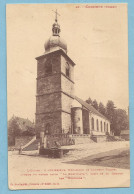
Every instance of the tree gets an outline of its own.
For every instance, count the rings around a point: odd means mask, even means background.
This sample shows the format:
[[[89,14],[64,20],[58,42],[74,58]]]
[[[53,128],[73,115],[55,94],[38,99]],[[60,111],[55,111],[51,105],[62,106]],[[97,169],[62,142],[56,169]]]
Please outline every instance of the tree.
[[[115,126],[116,128],[115,123],[115,117],[116,117],[115,113],[115,109],[114,102],[110,100],[109,100],[106,105],[106,117],[110,120],[111,124],[111,131],[114,132],[115,130]]]
[[[97,99],[95,99],[92,104],[93,107],[97,110],[98,110],[98,104],[96,100]]]
[[[102,114],[105,115],[106,114],[106,110],[105,107],[102,102],[100,102],[98,107],[98,111]]]
[[[111,121],[113,120],[114,114],[115,109],[114,102],[109,100],[106,105],[106,114],[107,118]]]
[[[8,128],[8,136],[9,144],[15,144],[15,137],[19,135],[20,135],[21,131],[21,130],[15,118],[13,118],[10,122]]]
[[[26,131],[24,131],[20,134],[23,136],[31,136],[36,134],[35,129],[35,127],[30,126],[26,126]]]
[[[121,109],[116,109],[116,107],[114,105],[113,101],[108,101],[106,107],[106,117],[110,120],[111,124],[111,131],[115,134],[113,135],[117,135],[119,136],[122,130],[126,130],[129,129],[129,119],[127,114],[125,110]]]
[[[129,120],[128,115],[127,115],[125,110],[121,109],[117,109],[116,111],[115,109],[115,132],[114,130],[115,135],[120,135],[121,131],[124,130],[128,130],[129,128]]]
[[[92,105],[92,99],[90,97],[85,101],[89,104]]]

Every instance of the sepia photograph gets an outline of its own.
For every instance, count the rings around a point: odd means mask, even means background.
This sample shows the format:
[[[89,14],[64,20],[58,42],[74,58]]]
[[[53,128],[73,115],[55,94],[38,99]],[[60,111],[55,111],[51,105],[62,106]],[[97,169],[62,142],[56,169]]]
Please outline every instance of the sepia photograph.
[[[95,4],[7,4],[6,9],[7,54],[7,68],[8,132],[8,185],[10,190],[37,189],[55,189],[78,188],[99,188],[130,187],[130,165],[129,122],[129,103],[128,80],[128,17],[127,4],[122,3],[104,4],[97,3]]]

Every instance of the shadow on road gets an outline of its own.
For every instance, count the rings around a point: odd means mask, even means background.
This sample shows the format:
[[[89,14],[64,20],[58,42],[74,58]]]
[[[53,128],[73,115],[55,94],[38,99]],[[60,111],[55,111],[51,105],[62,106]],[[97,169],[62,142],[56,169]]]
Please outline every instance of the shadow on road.
[[[129,169],[130,167],[130,153],[129,149],[123,150],[125,149],[115,149],[117,150],[113,150],[106,152],[105,152],[98,154],[93,155],[77,160],[70,161],[68,162],[64,162],[67,163],[71,164],[88,165],[98,166],[111,167],[116,168]]]

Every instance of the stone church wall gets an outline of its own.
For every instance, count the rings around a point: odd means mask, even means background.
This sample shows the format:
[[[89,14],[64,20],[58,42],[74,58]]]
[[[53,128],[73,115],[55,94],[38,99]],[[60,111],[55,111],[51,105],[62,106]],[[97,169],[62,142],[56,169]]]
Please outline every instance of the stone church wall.
[[[73,79],[73,67],[70,63],[67,63],[68,61],[67,57],[64,58],[60,53],[61,52],[56,52],[45,55],[44,59],[43,57],[38,58],[37,71],[37,86],[36,107],[36,130],[39,134],[40,130],[45,132],[48,125],[49,124],[51,133],[62,133],[62,128],[66,134],[71,128],[71,116],[67,113],[71,113],[72,102],[73,100],[69,95],[73,96],[73,89],[74,91],[73,84],[74,86]],[[50,64],[52,64],[52,72],[48,74],[46,70],[46,66]],[[67,77],[66,72],[66,65],[69,65],[69,78]],[[61,92],[61,91],[65,92],[65,94]]]
[[[61,117],[61,113],[60,111],[56,111],[58,112],[54,112],[45,114],[37,114],[36,117],[36,129],[39,136],[40,131],[44,131],[45,133],[48,123],[50,126],[50,134],[61,133],[62,128]]]
[[[62,74],[61,76],[61,87],[62,91],[66,93],[72,95],[70,96],[74,95],[74,84],[64,76]]]
[[[45,94],[54,92],[62,90],[61,89],[61,81],[60,74],[55,74],[55,75],[44,77],[39,79],[37,83],[37,94]]]
[[[83,134],[90,134],[89,121],[89,113],[86,109],[82,109],[83,121]]]
[[[35,137],[36,136],[19,136],[15,137],[15,148],[18,149],[21,147],[19,146],[24,146],[25,145]]]
[[[72,110],[72,117],[73,129],[73,133],[76,134],[83,134],[83,121],[82,108],[80,107],[73,107]]]
[[[70,114],[63,112],[62,113],[62,119],[61,117],[62,123],[62,129],[63,133],[66,133],[71,132],[71,114]]]
[[[55,73],[60,73],[60,65],[61,59],[59,53],[51,53],[53,54],[49,54],[44,57],[40,57],[42,58],[38,59],[37,66],[37,77],[40,78],[38,77],[42,77],[48,74],[46,72],[45,69],[45,65],[46,67],[47,63],[51,63],[52,65],[52,72]]]
[[[62,110],[67,112],[70,113],[71,113],[71,110],[73,99],[67,95],[63,93],[61,94],[61,98]]]
[[[67,64],[65,63],[68,63],[69,67],[70,76],[69,76],[72,81],[74,80],[74,68],[68,60],[62,56],[61,57],[61,72],[64,74],[66,74],[66,66]]]
[[[61,110],[61,93],[52,93],[52,94],[40,96],[37,97],[36,102],[36,113],[42,113],[51,112],[59,110]]]
[[[110,122],[106,119],[97,115],[93,113],[91,113],[90,116],[91,127],[91,131],[96,135],[98,134],[99,135],[105,135],[105,134],[107,131],[107,123],[108,125],[108,131],[110,134]],[[93,130],[92,122],[92,118],[94,118],[94,128]],[[97,119],[98,121],[98,130],[97,127]],[[102,123],[102,131],[101,128],[101,121]],[[105,130],[104,127],[104,122],[105,124]]]
[[[37,63],[37,78],[41,77],[45,75],[45,64],[46,58],[42,58],[38,60]]]

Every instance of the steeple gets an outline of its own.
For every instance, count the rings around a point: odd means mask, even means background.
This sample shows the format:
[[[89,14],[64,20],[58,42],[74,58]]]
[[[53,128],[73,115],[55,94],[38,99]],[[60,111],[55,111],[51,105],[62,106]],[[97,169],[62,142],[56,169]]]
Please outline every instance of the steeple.
[[[58,12],[57,13],[57,8],[55,12],[54,10],[55,14],[55,22],[52,27],[53,36],[61,36],[59,35],[60,33],[60,25],[58,23],[58,17],[57,19],[58,15],[60,16]]]
[[[45,45],[45,53],[37,58],[37,80],[36,111],[36,124],[37,137],[43,137],[43,134],[49,135],[58,134],[65,133],[69,133],[71,128],[71,107],[72,103],[74,94],[74,63],[71,59],[67,54],[67,45],[65,41],[59,36],[60,31],[60,27],[58,23],[58,17],[57,19],[58,14],[56,9],[55,15],[55,19],[54,23],[52,27],[52,33],[51,37],[46,40]]]
[[[55,14],[55,21],[53,25],[52,26],[52,36],[46,41],[44,46],[45,48],[45,52],[49,52],[57,49],[62,49],[66,54],[67,52],[67,45],[65,41],[60,37],[60,30],[61,32],[60,27],[60,25],[58,23],[58,16],[60,16],[58,12],[56,11],[58,10],[52,12],[56,13]]]

